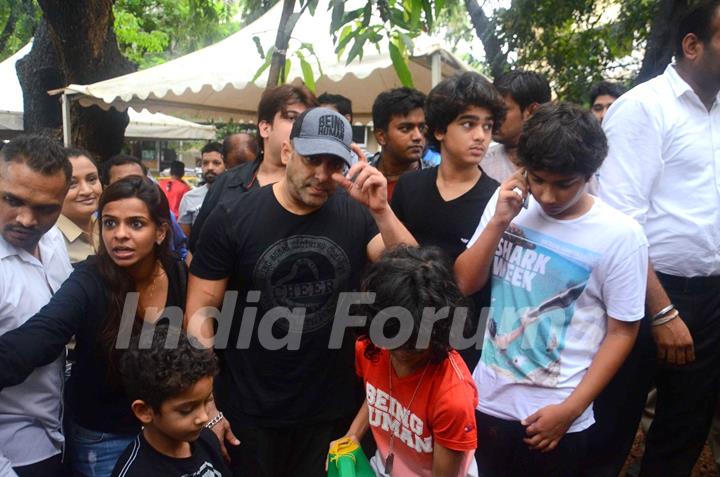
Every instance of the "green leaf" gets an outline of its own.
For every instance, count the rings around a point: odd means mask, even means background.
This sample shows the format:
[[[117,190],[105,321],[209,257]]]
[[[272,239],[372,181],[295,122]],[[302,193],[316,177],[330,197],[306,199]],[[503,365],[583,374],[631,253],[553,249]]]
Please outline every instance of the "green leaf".
[[[407,51],[411,51],[414,49],[414,45],[412,40],[406,33],[402,32],[398,32],[398,35]]]
[[[343,23],[342,21],[344,16],[344,1],[337,1],[337,0],[333,2],[333,7],[332,11],[330,31],[335,31],[339,29]]]
[[[412,31],[413,27],[408,23],[405,17],[405,12],[396,8],[392,8],[390,11],[390,20],[393,25],[397,27],[401,28],[405,30]]]
[[[316,9],[318,5],[318,0],[306,0],[307,5],[311,15],[314,16]]]
[[[347,24],[354,20],[358,19],[362,14],[363,16],[364,9],[363,8],[354,10],[345,13],[343,18],[342,21],[342,25],[343,25]]]
[[[347,58],[346,64],[351,64],[352,60],[358,57],[362,60],[362,54],[364,45],[367,39],[367,35],[363,32],[355,38],[355,41],[348,55],[348,60]]]
[[[283,71],[282,70],[282,75],[280,83],[283,84],[287,82],[289,75],[291,67],[291,61],[288,57],[286,59]]]
[[[253,36],[252,38],[254,43],[261,58],[265,59],[265,54],[259,38],[258,36]]]
[[[393,39],[389,41],[389,50],[393,65],[397,75],[403,85],[410,88],[414,87],[413,80],[405,57],[402,50],[402,43]]]
[[[421,0],[423,11],[424,9],[426,20],[425,18],[426,25],[427,23],[428,30],[432,31],[433,29],[434,20],[433,15],[432,2],[428,0]]]
[[[254,76],[251,80],[252,84],[262,75],[264,71],[268,69],[271,63],[274,47],[270,47],[268,50],[263,63],[256,72]]]
[[[410,0],[410,22],[411,30],[413,31],[417,30],[420,21],[420,17],[423,9],[421,0]]]
[[[350,25],[346,25],[343,29],[340,35],[340,37],[336,47],[335,51],[339,56],[343,53],[345,48],[349,42],[353,39],[357,30],[353,30],[353,29]]]
[[[445,1],[443,0],[435,0],[435,17],[441,16],[440,15],[442,10],[445,4]]]
[[[372,12],[372,2],[368,1],[365,6],[363,12],[363,16],[362,25],[367,27],[370,23]]]
[[[315,94],[316,94],[316,86],[312,68],[310,64],[305,59],[301,57],[300,62],[303,75],[303,79],[307,88]]]

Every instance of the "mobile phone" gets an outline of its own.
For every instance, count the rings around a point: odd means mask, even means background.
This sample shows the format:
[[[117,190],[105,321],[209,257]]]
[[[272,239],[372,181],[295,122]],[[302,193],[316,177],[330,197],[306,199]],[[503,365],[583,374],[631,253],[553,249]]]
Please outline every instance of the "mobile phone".
[[[523,203],[523,208],[527,209],[529,205],[530,190],[528,180],[528,173],[527,169],[526,169],[523,174],[524,179],[527,192],[524,198]]]

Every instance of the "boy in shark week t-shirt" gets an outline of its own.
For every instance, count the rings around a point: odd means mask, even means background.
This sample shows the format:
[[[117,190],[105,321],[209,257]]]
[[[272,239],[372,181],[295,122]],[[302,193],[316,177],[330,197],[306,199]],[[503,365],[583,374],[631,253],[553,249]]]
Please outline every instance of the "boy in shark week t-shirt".
[[[504,182],[489,202],[477,230],[454,267],[461,291],[468,294],[491,280],[491,310],[486,328],[482,356],[473,374],[478,388],[479,404],[477,408],[478,448],[476,455],[481,475],[520,475],[532,469],[533,475],[579,475],[586,450],[584,444],[588,428],[594,423],[592,402],[621,366],[633,345],[644,310],[647,266],[647,242],[638,223],[587,193],[585,188],[607,153],[607,143],[603,132],[590,113],[567,103],[543,105],[527,123],[518,148],[524,168]]]

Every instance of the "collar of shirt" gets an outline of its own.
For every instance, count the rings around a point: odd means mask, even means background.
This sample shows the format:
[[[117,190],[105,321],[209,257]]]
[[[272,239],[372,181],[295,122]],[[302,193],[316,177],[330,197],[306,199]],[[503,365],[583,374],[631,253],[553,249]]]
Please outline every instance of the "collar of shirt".
[[[227,188],[233,188],[242,187],[246,189],[250,189],[256,180],[257,171],[263,158],[259,158],[254,161],[237,166],[226,173],[229,174],[228,179]]]
[[[57,228],[58,228],[68,242],[73,242],[83,235],[83,230],[79,227],[67,217],[61,214],[58,219],[56,223]]]
[[[687,95],[695,103],[705,111],[707,110],[697,94],[692,88],[679,74],[676,69],[676,64],[672,63],[667,66],[664,73],[671,89],[677,98]],[[720,98],[720,94],[719,92],[715,99],[713,106],[719,102]]]
[[[378,169],[382,158],[382,151],[380,151],[368,158],[368,164]],[[431,163],[427,162],[423,157],[417,161],[418,163],[418,168],[415,170],[420,170],[429,168],[434,167]]]
[[[6,241],[4,237],[0,236],[0,261],[9,257],[16,256],[26,263],[34,265],[38,265],[42,267],[42,263],[30,253],[23,249],[18,248]],[[42,236],[38,244],[40,251],[40,256],[43,262],[49,263],[55,254],[56,250],[53,244],[52,234],[58,235],[60,231],[54,227]]]

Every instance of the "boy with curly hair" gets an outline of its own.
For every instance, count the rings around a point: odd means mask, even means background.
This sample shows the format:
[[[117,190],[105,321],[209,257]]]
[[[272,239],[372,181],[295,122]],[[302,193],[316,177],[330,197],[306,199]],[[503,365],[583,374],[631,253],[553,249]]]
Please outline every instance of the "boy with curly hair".
[[[476,444],[474,408],[477,404],[477,393],[469,370],[459,355],[450,345],[450,330],[455,311],[466,303],[454,281],[450,262],[442,251],[434,247],[418,248],[401,246],[385,253],[382,259],[371,267],[361,289],[375,294],[375,300],[366,310],[370,318],[367,328],[356,343],[356,372],[364,383],[366,399],[345,436],[359,442],[369,428],[377,445],[377,452],[369,461],[377,476],[457,476],[476,475],[473,454]],[[398,346],[379,344],[373,331],[382,328],[384,337],[410,336],[404,343]],[[436,313],[441,316],[447,310],[446,319],[428,323],[426,317]],[[405,319],[387,318],[405,314]]]
[[[121,358],[120,371],[133,413],[143,426],[142,431],[120,457],[113,472],[113,477],[145,477],[210,476],[215,477],[232,475],[223,461],[218,440],[210,429],[216,420],[209,422],[206,406],[212,400],[213,378],[218,369],[217,358],[211,350],[201,348],[194,344],[178,329],[159,325],[149,338],[144,333],[133,339],[129,348]]]

